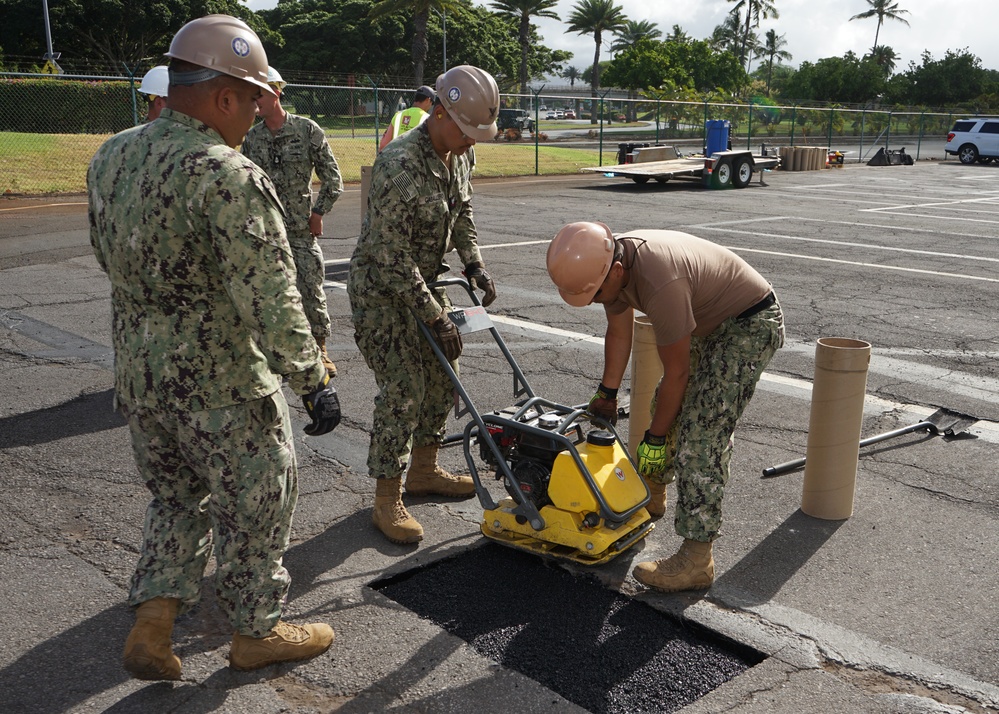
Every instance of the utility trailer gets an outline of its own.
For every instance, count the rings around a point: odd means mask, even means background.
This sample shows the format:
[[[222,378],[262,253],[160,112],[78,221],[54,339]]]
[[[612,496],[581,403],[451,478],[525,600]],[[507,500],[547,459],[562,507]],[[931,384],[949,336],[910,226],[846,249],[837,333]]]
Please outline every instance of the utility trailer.
[[[711,188],[744,188],[751,182],[754,171],[776,168],[780,162],[779,156],[769,154],[765,146],[761,155],[755,155],[749,150],[731,150],[715,152],[709,157],[699,155],[683,157],[675,146],[638,147],[628,156],[631,160],[622,164],[607,166],[583,168],[582,171],[629,178],[637,184],[645,184],[652,180],[662,184],[674,178],[696,180]],[[759,182],[763,183],[761,172]]]

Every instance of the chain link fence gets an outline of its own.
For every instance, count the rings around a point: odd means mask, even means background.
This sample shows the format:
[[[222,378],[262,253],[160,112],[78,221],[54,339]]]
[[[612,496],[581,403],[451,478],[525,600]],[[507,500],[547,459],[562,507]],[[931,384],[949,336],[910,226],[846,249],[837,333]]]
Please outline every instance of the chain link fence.
[[[732,148],[819,146],[844,152],[848,161],[865,161],[878,147],[905,148],[916,158],[946,158],[942,147],[954,119],[967,114],[835,107],[779,106],[763,100],[743,104],[629,99],[621,92],[603,90],[597,100],[570,87],[550,94],[503,95],[497,140],[476,145],[476,176],[577,174],[580,168],[620,163],[620,144],[675,144],[685,155],[703,151],[706,121],[720,118],[730,121]],[[139,78],[74,75],[51,76],[0,73],[0,194],[29,195],[84,192],[86,168],[95,150],[112,134],[143,122],[146,112],[145,95],[138,93]],[[361,166],[372,165],[379,140],[394,112],[409,105],[414,90],[391,87],[289,83],[281,100],[287,111],[312,118],[325,130],[346,182],[359,182]]]

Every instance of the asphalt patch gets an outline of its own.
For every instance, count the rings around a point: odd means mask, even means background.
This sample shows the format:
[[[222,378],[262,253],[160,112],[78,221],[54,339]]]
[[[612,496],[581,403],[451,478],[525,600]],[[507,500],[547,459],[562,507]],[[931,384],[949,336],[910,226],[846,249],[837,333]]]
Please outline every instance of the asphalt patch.
[[[693,623],[671,617],[645,604],[604,588],[595,578],[575,575],[541,558],[491,543],[441,561],[372,583],[371,587],[470,644],[480,654],[533,679],[572,702],[596,714],[672,712],[686,706],[765,659],[765,655]]]

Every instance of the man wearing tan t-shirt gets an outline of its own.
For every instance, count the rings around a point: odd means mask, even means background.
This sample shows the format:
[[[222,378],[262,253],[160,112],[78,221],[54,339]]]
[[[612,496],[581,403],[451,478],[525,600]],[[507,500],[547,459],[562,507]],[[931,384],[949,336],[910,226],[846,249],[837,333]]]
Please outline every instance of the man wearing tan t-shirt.
[[[656,517],[665,513],[666,485],[677,479],[676,532],[685,539],[677,554],[665,560],[639,563],[633,572],[638,581],[664,592],[709,588],[714,579],[712,544],[721,531],[721,502],[728,476],[735,427],[753,394],[763,370],[784,340],[783,314],[769,283],[737,254],[708,241],[678,231],[637,230],[614,236],[603,223],[580,222],[566,225],[549,244],[547,270],[565,302],[575,307],[603,303],[607,319],[604,372],[588,410],[613,422],[617,415],[617,395],[631,352],[635,309],[646,314],[652,323],[664,375],[657,388],[651,407],[651,423],[637,449],[638,468],[653,494],[647,509]]]

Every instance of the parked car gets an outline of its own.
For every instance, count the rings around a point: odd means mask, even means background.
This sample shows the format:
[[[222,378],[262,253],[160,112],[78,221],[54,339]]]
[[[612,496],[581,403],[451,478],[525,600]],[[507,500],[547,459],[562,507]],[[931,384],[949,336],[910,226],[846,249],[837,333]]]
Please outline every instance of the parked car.
[[[564,113],[564,118],[567,119],[576,119],[576,115],[573,109],[567,109]]]
[[[546,119],[548,120],[552,120],[556,119],[556,112],[553,110],[549,110],[546,114]]]
[[[563,119],[565,118],[565,114],[564,110],[558,109],[560,110],[556,110],[556,119]]]
[[[991,161],[999,162],[999,118],[973,118],[971,119],[958,119],[949,133],[945,150],[947,154],[956,155],[963,164],[984,163]]]
[[[522,132],[526,131],[530,133],[535,133],[535,124],[526,110],[507,108],[500,108],[497,120],[497,126],[500,132],[510,129],[516,129]]]

